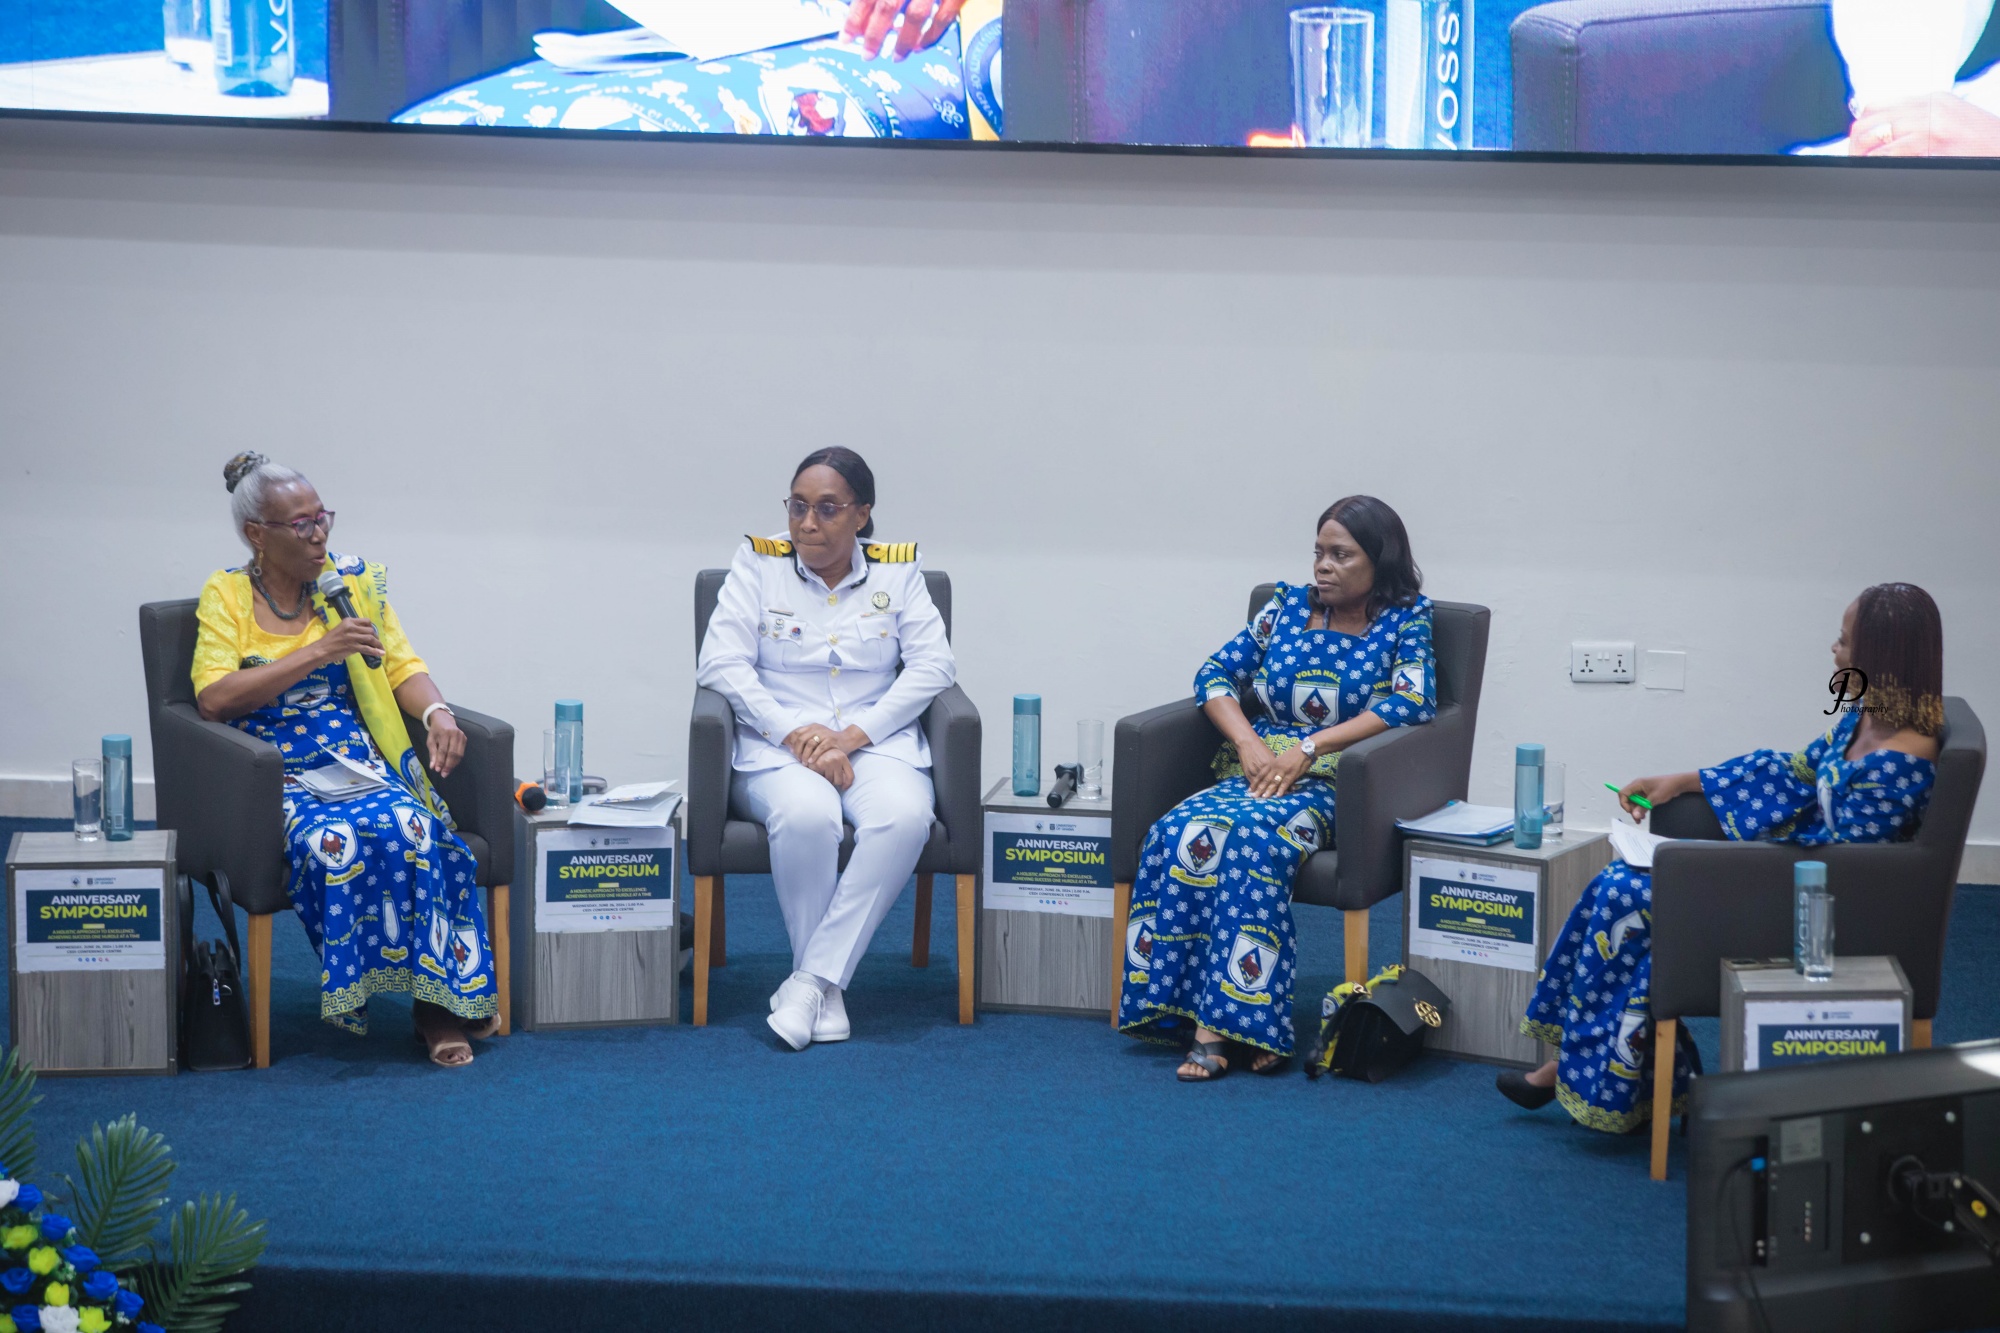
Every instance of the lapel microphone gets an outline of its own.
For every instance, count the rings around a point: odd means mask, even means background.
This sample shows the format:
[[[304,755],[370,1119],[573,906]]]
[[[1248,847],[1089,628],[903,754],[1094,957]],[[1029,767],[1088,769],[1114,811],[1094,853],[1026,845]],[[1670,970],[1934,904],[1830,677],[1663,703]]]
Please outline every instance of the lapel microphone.
[[[316,586],[329,606],[335,611],[339,619],[360,619],[348,589],[340,574],[332,570],[326,570],[319,576]],[[381,668],[382,658],[373,654],[363,653],[364,664],[372,670]]]

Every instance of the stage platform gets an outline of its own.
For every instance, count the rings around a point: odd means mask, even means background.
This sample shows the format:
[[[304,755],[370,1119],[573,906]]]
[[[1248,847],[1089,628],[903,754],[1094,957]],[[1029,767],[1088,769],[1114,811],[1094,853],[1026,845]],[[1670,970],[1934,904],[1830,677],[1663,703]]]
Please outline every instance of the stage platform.
[[[1113,1035],[1106,1020],[985,1014],[969,1029],[954,1022],[951,894],[939,892],[930,969],[910,968],[911,894],[890,914],[849,994],[855,1039],[798,1053],[780,1050],[762,1019],[789,960],[768,880],[731,880],[728,966],[713,976],[712,1026],[515,1036],[482,1044],[472,1068],[440,1071],[425,1062],[404,1002],[377,1001],[370,1035],[359,1039],[317,1021],[316,962],[294,918],[277,927],[271,1070],[260,1073],[44,1081],[37,1119],[47,1185],[91,1124],[132,1110],[172,1143],[181,1164],[173,1191],[228,1190],[270,1224],[271,1247],[234,1329],[294,1333],[392,1329],[955,1330],[1197,1330],[1669,1329],[1683,1324],[1684,1147],[1676,1138],[1670,1183],[1648,1180],[1645,1135],[1615,1138],[1576,1128],[1557,1108],[1525,1114],[1497,1096],[1490,1067],[1431,1058],[1383,1085],[1238,1073],[1211,1087],[1176,1084],[1173,1054]],[[2000,889],[1964,886],[1956,902],[1939,1042],[2000,1036]],[[1337,913],[1299,908],[1305,1005],[1336,982],[1342,947]],[[1371,942],[1378,964],[1400,952],[1399,899],[1376,911]],[[1710,1063],[1717,1057],[1713,1022],[1694,1025]]]

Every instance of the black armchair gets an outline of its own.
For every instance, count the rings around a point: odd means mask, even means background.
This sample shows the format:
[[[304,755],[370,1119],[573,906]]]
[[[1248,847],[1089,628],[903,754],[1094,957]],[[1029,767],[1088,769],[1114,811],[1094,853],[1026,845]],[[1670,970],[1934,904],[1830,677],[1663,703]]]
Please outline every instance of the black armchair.
[[[770,873],[768,837],[763,825],[732,818],[728,810],[736,727],[732,708],[722,694],[697,686],[690,728],[687,853],[695,885],[695,924],[693,1025],[707,1024],[709,969],[726,965],[726,875]],[[974,1012],[975,892],[981,857],[981,721],[964,689],[955,684],[936,698],[921,720],[932,754],[937,811],[930,838],[918,861],[912,967],[928,967],[934,874],[943,873],[956,877],[958,1022],[971,1024]],[[710,568],[697,574],[694,604],[697,654],[728,571]],[[950,579],[943,572],[925,571],[928,589],[950,634],[952,611]],[[843,867],[853,849],[853,830],[848,827],[839,855]]]
[[[1656,849],[1653,868],[1652,1001],[1655,1051],[1671,1051],[1680,1019],[1720,1014],[1722,959],[1787,955],[1793,946],[1792,863],[1802,860],[1823,860],[1838,906],[1840,944],[1845,953],[1896,956],[1913,989],[1913,1047],[1928,1047],[1941,989],[1945,941],[1957,876],[1984,768],[1987,748],[1981,723],[1964,699],[1948,696],[1935,785],[1919,831],[1908,842],[1804,847],[1781,843],[1727,841],[1705,796],[1690,793],[1663,804],[1652,814],[1651,831],[1676,840]],[[1670,1060],[1655,1060],[1652,1176],[1665,1180],[1672,1083]]]
[[[231,899],[248,914],[247,967],[256,1068],[269,1066],[270,966],[273,916],[290,909],[282,800],[283,762],[276,748],[233,727],[202,720],[195,704],[191,670],[198,629],[195,598],[141,605],[140,627],[152,739],[159,826],[177,830],[179,869],[199,879],[225,878]],[[515,862],[512,787],[514,729],[502,721],[453,705],[454,716],[467,738],[466,754],[449,778],[432,778],[476,860],[478,884],[488,890],[487,915],[501,1010],[501,1034],[511,1031],[509,886],[499,880]],[[424,734],[419,719],[405,717],[413,737]]]
[[[1437,716],[1431,723],[1393,729],[1342,751],[1336,788],[1336,848],[1310,855],[1299,870],[1292,895],[1297,902],[1341,908],[1344,914],[1346,980],[1366,980],[1368,963],[1368,908],[1401,891],[1400,836],[1394,821],[1418,816],[1465,797],[1490,626],[1490,611],[1481,605],[1435,602],[1432,638],[1437,662]],[[1172,807],[1212,782],[1211,762],[1223,738],[1191,697],[1120,720],[1114,739],[1113,873],[1115,888],[1114,942],[1121,954],[1139,858],[1147,832]],[[1254,616],[1275,590],[1267,583],[1251,592],[1249,614]]]

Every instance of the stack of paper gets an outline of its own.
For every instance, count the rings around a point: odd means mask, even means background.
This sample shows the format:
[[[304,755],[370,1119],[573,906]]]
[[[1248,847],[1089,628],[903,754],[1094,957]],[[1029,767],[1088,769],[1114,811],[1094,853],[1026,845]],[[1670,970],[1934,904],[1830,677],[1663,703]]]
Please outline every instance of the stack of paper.
[[[386,772],[372,765],[351,760],[335,751],[327,751],[336,762],[296,774],[295,779],[319,800],[330,802],[349,800],[387,786]]]
[[[681,798],[675,782],[629,784],[611,789],[601,794],[587,797],[572,809],[567,822],[571,825],[606,827],[664,827],[669,823]]]
[[[1512,809],[1472,805],[1452,800],[1438,810],[1414,820],[1397,820],[1397,827],[1407,833],[1434,840],[1472,845],[1492,845],[1509,837],[1513,831],[1514,819]]]
[[[581,73],[611,73],[655,66],[685,56],[680,46],[644,28],[633,28],[610,32],[581,34],[553,31],[537,33],[533,39],[537,57],[563,70]]]
[[[849,7],[845,0],[705,0],[612,0],[614,7],[697,61],[710,61],[829,36],[841,30]]]

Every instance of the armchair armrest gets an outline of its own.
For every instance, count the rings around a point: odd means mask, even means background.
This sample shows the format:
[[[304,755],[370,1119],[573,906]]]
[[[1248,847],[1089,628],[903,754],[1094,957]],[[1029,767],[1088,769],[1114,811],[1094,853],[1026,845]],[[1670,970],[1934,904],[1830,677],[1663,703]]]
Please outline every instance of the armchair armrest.
[[[1466,795],[1470,748],[1465,714],[1459,705],[1446,705],[1431,722],[1391,729],[1343,750],[1337,772],[1335,835],[1339,855],[1333,906],[1349,911],[1363,910],[1394,895],[1401,890],[1400,833],[1394,821],[1421,816]]]
[[[1916,1018],[1935,1015],[1941,983],[1943,942],[1952,896],[1948,871],[1930,850],[1910,843],[1805,847],[1782,843],[1674,841],[1656,849],[1653,870],[1652,1008],[1656,1019],[1717,1015],[1720,1004],[1719,961],[1726,958],[1789,956],[1793,947],[1792,864],[1803,859],[1825,861],[1836,902],[1839,952],[1852,955],[1894,955],[1900,960],[1912,985]]]
[[[449,777],[440,778],[433,772],[430,777],[460,828],[484,838],[490,850],[490,876],[495,883],[505,884],[513,873],[515,828],[513,806],[515,732],[509,723],[453,704],[453,716],[466,737],[466,749],[459,765]],[[421,720],[405,715],[405,721],[420,760],[428,766],[428,749]]]
[[[1649,821],[1650,831],[1660,836],[1673,839],[1716,841],[1724,840],[1727,836],[1705,795],[1695,792],[1680,795],[1655,808]]]
[[[282,757],[275,747],[236,728],[202,719],[192,703],[168,703],[154,712],[153,725],[159,824],[178,831],[178,854],[183,870],[204,877],[219,869],[228,876],[235,901],[249,912],[266,914],[287,909]]]
[[[931,751],[938,814],[946,829],[956,874],[978,874],[981,860],[981,770],[983,733],[980,715],[962,687],[955,684],[936,697],[923,716],[922,723]]]
[[[1212,782],[1212,762],[1222,738],[1195,699],[1189,697],[1119,720],[1114,733],[1113,768],[1112,864],[1114,880],[1122,884],[1134,882],[1145,836],[1153,823],[1184,799]]]
[[[727,698],[713,690],[697,686],[690,724],[687,796],[688,809],[687,846],[690,872],[698,877],[721,874],[721,844],[729,804],[735,719]]]

